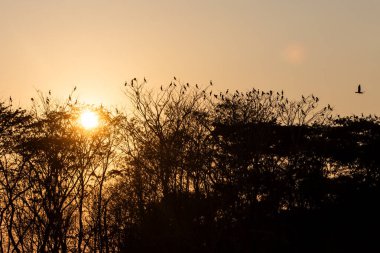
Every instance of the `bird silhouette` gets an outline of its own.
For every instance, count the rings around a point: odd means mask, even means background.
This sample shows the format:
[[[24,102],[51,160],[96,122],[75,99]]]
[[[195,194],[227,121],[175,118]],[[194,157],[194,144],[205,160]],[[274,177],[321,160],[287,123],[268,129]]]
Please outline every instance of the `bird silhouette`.
[[[361,85],[359,84],[357,88],[357,91],[355,93],[359,94],[363,94],[364,93],[361,89]]]

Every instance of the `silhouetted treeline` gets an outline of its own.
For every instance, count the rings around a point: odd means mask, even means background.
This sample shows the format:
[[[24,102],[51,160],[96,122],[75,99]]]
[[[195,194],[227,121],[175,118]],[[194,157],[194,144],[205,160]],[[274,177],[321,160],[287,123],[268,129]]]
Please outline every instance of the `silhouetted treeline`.
[[[88,106],[72,101],[72,93],[65,102],[58,103],[40,93],[30,109],[15,108],[11,102],[0,102],[0,252],[223,252],[366,252],[379,250],[378,242],[380,185],[380,120],[375,116],[334,117],[331,106],[319,106],[319,98],[312,95],[295,100],[287,99],[283,92],[266,92],[253,89],[247,92],[232,91],[213,94],[211,84],[206,87],[181,83],[176,80],[156,91],[148,90],[146,83],[134,79],[124,85],[127,105],[125,110]],[[87,131],[77,122],[80,114],[86,107],[96,111],[100,119],[99,127]]]

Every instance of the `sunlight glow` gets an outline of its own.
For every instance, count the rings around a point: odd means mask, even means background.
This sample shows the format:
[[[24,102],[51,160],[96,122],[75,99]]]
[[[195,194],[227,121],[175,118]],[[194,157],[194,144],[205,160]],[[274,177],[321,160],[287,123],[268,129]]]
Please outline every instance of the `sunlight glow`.
[[[86,110],[82,112],[79,119],[79,122],[82,127],[86,129],[91,129],[96,128],[99,124],[99,118],[97,113],[93,111],[87,110]]]

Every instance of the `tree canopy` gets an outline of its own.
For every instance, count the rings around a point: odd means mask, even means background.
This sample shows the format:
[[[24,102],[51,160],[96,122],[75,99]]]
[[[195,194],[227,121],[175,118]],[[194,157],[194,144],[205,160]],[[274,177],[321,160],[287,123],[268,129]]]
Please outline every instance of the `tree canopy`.
[[[352,252],[378,249],[375,231],[380,224],[378,201],[380,194],[380,119],[376,116],[334,116],[332,106],[319,106],[319,98],[313,95],[303,96],[298,100],[291,100],[281,91],[262,91],[254,89],[245,92],[228,90],[216,93],[212,91],[212,83],[205,87],[180,82],[176,80],[158,90],[149,90],[145,80],[132,79],[123,86],[128,108],[123,110],[84,105],[72,100],[72,94],[62,103],[54,102],[50,95],[39,94],[29,109],[15,108],[11,102],[0,102],[0,252],[281,252]],[[79,127],[78,121],[81,111],[89,109],[98,114],[101,121],[99,126],[90,130]]]

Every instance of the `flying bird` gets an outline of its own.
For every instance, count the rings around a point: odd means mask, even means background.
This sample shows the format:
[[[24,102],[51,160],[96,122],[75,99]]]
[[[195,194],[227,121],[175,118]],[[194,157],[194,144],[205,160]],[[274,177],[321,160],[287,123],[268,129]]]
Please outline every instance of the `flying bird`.
[[[357,91],[355,93],[359,94],[363,94],[364,93],[361,89],[361,85],[359,84],[357,88]]]

